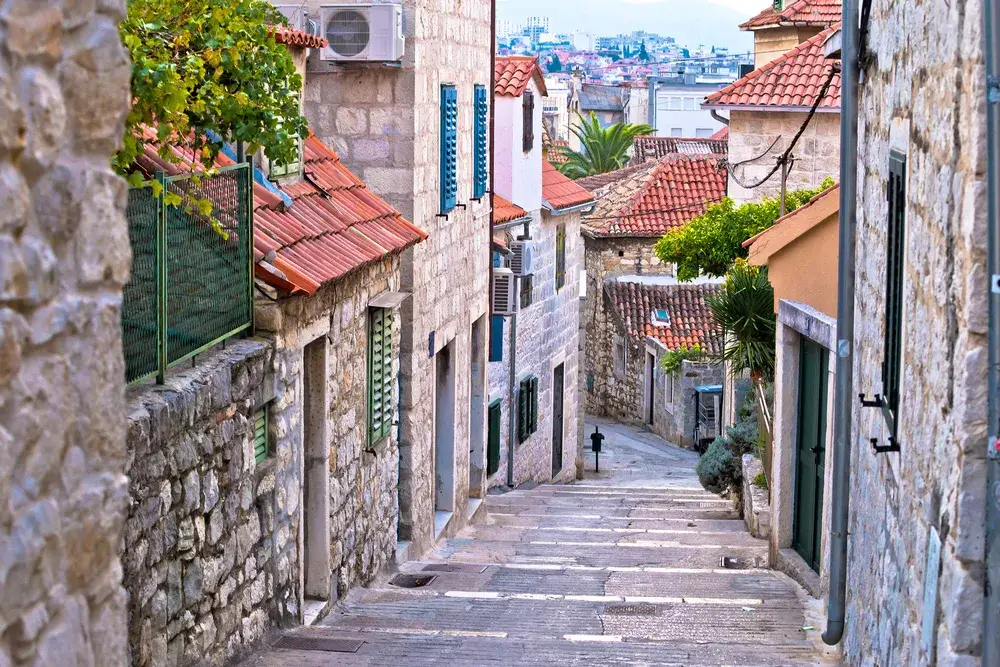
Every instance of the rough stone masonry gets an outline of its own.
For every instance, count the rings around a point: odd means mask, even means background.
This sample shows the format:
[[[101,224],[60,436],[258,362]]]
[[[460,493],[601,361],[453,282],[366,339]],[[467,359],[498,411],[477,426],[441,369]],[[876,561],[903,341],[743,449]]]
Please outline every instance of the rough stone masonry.
[[[122,288],[129,272],[129,248],[125,218],[126,186],[110,169],[109,160],[120,144],[129,100],[129,63],[118,37],[117,22],[124,16],[125,0],[62,2],[54,0],[7,0],[0,4],[0,399],[0,623],[0,665],[121,665],[126,663],[125,595],[122,589],[118,547],[126,501],[125,456],[124,375],[119,318]]]

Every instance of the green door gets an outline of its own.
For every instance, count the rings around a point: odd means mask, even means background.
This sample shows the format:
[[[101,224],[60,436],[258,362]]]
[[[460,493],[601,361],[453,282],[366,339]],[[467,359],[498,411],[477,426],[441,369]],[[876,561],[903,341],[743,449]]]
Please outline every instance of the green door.
[[[803,337],[800,352],[798,418],[796,457],[796,483],[793,540],[793,547],[814,570],[820,571],[824,472],[828,386],[828,351],[820,345]]]
[[[490,404],[488,412],[488,435],[487,458],[487,477],[491,476],[496,473],[499,467],[500,453],[501,425],[501,402],[498,400]]]

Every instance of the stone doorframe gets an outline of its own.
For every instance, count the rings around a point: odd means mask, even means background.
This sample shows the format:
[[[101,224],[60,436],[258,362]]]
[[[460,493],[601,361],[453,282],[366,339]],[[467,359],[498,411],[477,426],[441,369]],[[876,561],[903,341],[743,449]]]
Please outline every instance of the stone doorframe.
[[[832,494],[834,394],[836,363],[836,320],[803,303],[783,299],[779,301],[776,334],[776,359],[774,401],[774,435],[771,478],[771,513],[770,566],[784,572],[800,583],[815,597],[826,597],[828,589],[830,511],[827,505]],[[792,547],[794,518],[796,440],[798,435],[799,368],[802,337],[815,341],[829,352],[824,492],[824,505],[822,514],[820,571],[818,576]]]

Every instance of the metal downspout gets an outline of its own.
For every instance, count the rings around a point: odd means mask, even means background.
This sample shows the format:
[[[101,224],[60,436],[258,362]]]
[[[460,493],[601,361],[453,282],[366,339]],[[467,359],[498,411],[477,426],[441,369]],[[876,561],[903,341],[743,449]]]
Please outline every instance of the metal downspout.
[[[845,624],[851,449],[852,442],[853,380],[853,358],[855,283],[856,211],[857,202],[858,88],[859,69],[858,48],[859,35],[858,0],[844,0],[842,6],[842,76],[840,192],[836,379],[835,390],[834,439],[830,574],[827,627],[821,638],[827,645],[836,645],[842,640]]]
[[[516,413],[518,402],[515,391],[517,339],[517,315],[513,314],[510,319],[510,343],[509,384],[508,389],[509,403],[508,418],[509,424],[507,462],[507,486],[512,488],[514,484],[514,465],[516,421]]]
[[[721,115],[716,109],[711,109],[710,114],[712,118],[726,126],[729,126],[730,119],[726,117]]]
[[[1000,553],[1000,451],[998,440],[1000,433],[1000,367],[1000,281],[1000,191],[996,185],[1000,172],[1000,83],[1000,48],[997,22],[1000,18],[1000,0],[987,0],[984,4],[984,51],[987,80],[986,118],[987,122],[987,258],[990,280],[988,346],[988,392],[986,530],[985,558],[986,564],[984,607],[982,665],[1000,665]]]

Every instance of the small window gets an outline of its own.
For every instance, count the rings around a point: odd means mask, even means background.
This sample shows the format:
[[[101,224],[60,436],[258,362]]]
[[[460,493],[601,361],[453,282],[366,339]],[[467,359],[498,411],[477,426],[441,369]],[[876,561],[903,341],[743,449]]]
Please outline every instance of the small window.
[[[257,464],[261,463],[270,457],[271,453],[268,417],[268,405],[265,405],[254,412],[253,419],[254,457]]]
[[[489,362],[499,362],[503,360],[504,328],[504,317],[499,315],[492,315],[491,320],[490,345],[489,352]]]
[[[669,108],[671,110],[682,110],[683,106],[683,98],[679,97],[670,97]]]
[[[369,312],[367,376],[368,398],[368,424],[369,444],[374,444],[389,435],[395,412],[392,395],[393,387],[392,363],[393,359],[393,310],[386,308],[372,308]]]
[[[692,111],[696,110],[696,102],[694,97],[685,97],[684,100],[684,111]]]
[[[474,102],[475,106],[474,119],[473,170],[473,199],[480,199],[485,196],[488,184],[488,99],[486,86],[477,84],[474,88]]]
[[[620,379],[624,379],[626,374],[627,360],[627,345],[623,337],[617,334],[613,334],[613,369],[614,375]]]
[[[666,386],[666,408],[671,409],[675,399],[676,381],[676,373],[668,373],[665,378]]]
[[[441,214],[447,214],[457,206],[457,135],[458,113],[457,92],[455,86],[446,84],[441,86],[440,153],[440,210]]]
[[[695,134],[696,138],[708,138],[712,136],[715,132],[710,128],[696,128]]]
[[[562,288],[566,282],[566,230],[564,224],[559,224],[556,230],[556,240],[555,249],[556,253],[555,264],[555,278],[556,290]]]
[[[683,137],[683,128],[678,127],[674,127],[672,128],[671,129],[671,136],[674,137]]]
[[[518,443],[524,443],[537,429],[538,407],[538,377],[532,376],[521,380],[519,385],[518,402]]]
[[[523,150],[525,152],[532,151],[534,144],[534,99],[533,94],[529,91],[525,91],[522,96]]]
[[[903,283],[905,256],[905,220],[906,192],[905,187],[906,155],[891,150],[887,191],[888,205],[885,300],[885,327],[882,375],[883,414],[890,429],[892,439],[896,438],[897,432],[902,356],[903,297]]]
[[[657,327],[669,327],[671,323],[668,312],[664,309],[654,309],[651,314],[651,323]]]
[[[528,307],[532,304],[533,296],[533,276],[529,274],[519,277],[520,299],[520,308],[524,309]]]
[[[276,161],[271,161],[269,169],[269,175],[272,180],[276,180],[291,176],[297,176],[301,173],[302,157],[302,141],[300,137],[297,147],[297,156],[296,160],[288,164],[282,164]]]

